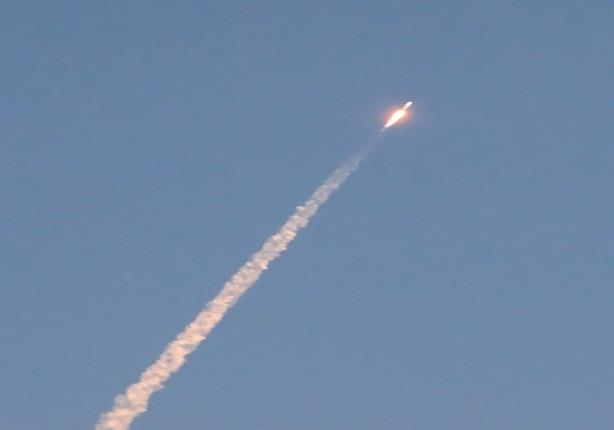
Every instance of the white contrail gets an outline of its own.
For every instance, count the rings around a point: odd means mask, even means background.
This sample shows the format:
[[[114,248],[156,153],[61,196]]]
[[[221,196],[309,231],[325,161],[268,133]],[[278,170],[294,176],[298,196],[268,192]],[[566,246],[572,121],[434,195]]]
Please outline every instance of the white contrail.
[[[160,357],[141,376],[139,381],[129,386],[124,394],[116,396],[112,410],[101,415],[95,430],[127,430],[135,418],[147,410],[149,400],[152,394],[161,389],[173,373],[178,371],[186,361],[187,355],[194,351],[206,338],[214,327],[218,324],[225,314],[258,279],[271,262],[281,255],[300,229],[304,227],[319,208],[359,165],[378,141],[377,140],[366,146],[335,170],[302,206],[298,206],[295,211],[277,233],[268,239],[259,251],[252,256],[225,284],[220,292],[176,338],[166,348]]]

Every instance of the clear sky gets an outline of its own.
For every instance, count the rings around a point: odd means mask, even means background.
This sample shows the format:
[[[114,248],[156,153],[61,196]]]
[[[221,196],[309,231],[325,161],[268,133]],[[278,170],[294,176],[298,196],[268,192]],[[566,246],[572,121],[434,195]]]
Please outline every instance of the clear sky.
[[[91,429],[99,416],[220,288],[224,282],[341,161],[375,134],[388,107],[415,100],[413,121],[388,133],[382,145],[330,201],[284,255],[234,309],[135,423],[133,430],[265,429],[269,430],[480,429],[610,429],[614,427],[614,263],[614,147],[612,143],[611,8],[606,1],[236,1],[28,2],[8,0],[0,7],[0,246],[1,429]]]

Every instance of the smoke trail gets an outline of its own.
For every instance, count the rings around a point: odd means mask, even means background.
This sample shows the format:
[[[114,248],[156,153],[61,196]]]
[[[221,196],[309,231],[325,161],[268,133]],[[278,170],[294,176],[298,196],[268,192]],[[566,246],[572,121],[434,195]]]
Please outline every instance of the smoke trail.
[[[194,351],[206,338],[214,327],[218,324],[225,314],[258,279],[271,262],[280,256],[297,234],[299,230],[307,225],[309,220],[336,189],[340,187],[353,171],[357,169],[360,163],[377,144],[377,139],[364,147],[332,173],[302,206],[298,206],[295,211],[281,228],[265,242],[261,249],[250,258],[225,284],[218,294],[176,338],[166,348],[156,362],[143,372],[139,381],[128,387],[125,393],[116,396],[112,410],[100,416],[95,430],[127,430],[136,417],[146,411],[151,395],[162,388],[171,375],[179,370],[185,362],[187,355]]]

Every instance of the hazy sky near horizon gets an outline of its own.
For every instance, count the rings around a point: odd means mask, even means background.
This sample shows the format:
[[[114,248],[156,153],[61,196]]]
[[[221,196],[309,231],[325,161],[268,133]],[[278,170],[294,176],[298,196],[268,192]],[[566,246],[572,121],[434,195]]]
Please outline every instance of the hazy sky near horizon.
[[[413,121],[388,132],[381,146],[331,199],[287,251],[240,302],[133,425],[134,430],[266,429],[327,430],[418,429],[422,430],[611,429],[614,425],[614,289],[614,156],[612,114],[611,8],[606,1],[411,1],[23,2],[8,0],[0,8],[0,105],[1,365],[0,429],[90,429],[118,393],[124,391],[237,269],[336,166],[377,133],[387,108],[414,100]]]

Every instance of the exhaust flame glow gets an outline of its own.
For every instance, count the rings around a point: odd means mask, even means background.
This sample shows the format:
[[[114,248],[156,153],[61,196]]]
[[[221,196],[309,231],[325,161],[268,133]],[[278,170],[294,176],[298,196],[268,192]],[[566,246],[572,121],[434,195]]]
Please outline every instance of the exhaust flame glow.
[[[397,123],[401,120],[407,116],[407,111],[403,109],[399,109],[392,113],[392,114],[387,121],[384,126],[384,128],[388,128]]]
[[[413,103],[412,101],[408,101],[401,109],[398,109],[391,114],[389,118],[384,125],[382,129],[386,129],[396,124],[400,121],[407,117],[409,113],[409,109]]]

